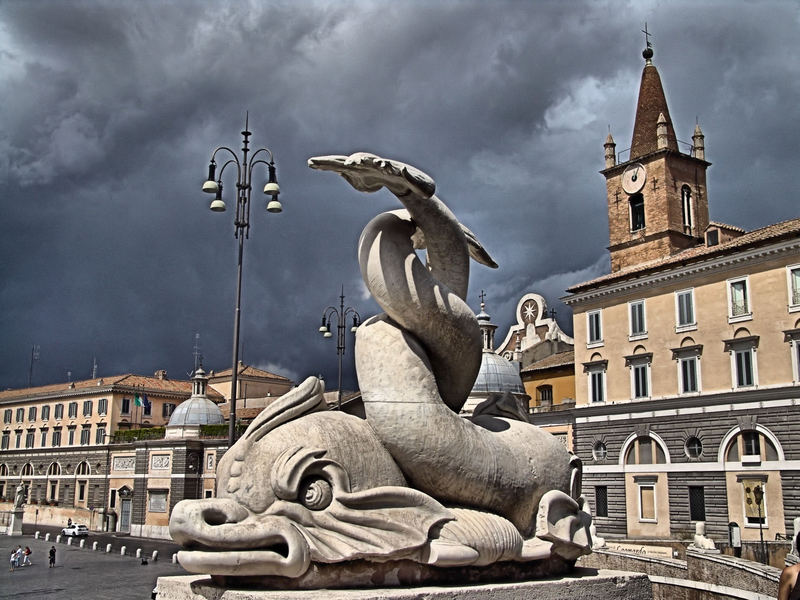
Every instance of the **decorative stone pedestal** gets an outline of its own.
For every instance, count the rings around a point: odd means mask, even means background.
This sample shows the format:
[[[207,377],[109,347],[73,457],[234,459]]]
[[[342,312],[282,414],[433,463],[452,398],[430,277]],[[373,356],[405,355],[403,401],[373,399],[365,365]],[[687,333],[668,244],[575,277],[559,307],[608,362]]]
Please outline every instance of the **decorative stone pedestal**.
[[[518,600],[522,598],[535,598],[539,600],[562,600],[566,598],[585,600],[652,600],[653,595],[651,583],[645,574],[618,571],[583,569],[578,568],[570,575],[528,582],[389,588],[297,590],[273,590],[227,589],[214,583],[208,576],[198,575],[159,578],[157,584],[157,600],[380,600],[448,600],[454,598],[461,600]]]
[[[14,510],[11,515],[11,519],[7,531],[7,535],[11,536],[22,535],[22,530],[23,518],[24,510]]]

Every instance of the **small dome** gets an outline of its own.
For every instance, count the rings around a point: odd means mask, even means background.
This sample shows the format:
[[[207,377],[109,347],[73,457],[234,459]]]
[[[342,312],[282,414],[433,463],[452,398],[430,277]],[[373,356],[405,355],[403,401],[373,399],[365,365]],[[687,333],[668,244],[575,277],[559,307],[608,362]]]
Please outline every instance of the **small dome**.
[[[526,394],[517,366],[508,360],[493,352],[483,351],[480,369],[474,385],[471,394],[485,394],[499,392],[509,392],[515,394]]]
[[[212,424],[223,424],[225,420],[218,406],[206,397],[202,396],[193,396],[176,407],[172,414],[167,427],[194,426]]]

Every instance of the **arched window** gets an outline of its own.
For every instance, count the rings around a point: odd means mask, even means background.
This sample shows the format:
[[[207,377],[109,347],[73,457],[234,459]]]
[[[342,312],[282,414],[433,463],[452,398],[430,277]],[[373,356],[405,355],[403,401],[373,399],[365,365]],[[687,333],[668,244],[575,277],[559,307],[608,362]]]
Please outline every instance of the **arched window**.
[[[54,462],[49,465],[47,473],[47,483],[45,487],[46,497],[47,501],[52,503],[58,501],[59,481],[58,477],[61,475],[61,466],[56,462]]]
[[[630,214],[630,222],[631,232],[645,229],[645,219],[644,200],[642,194],[638,193],[631,196],[629,200]]]
[[[21,473],[21,477],[29,477],[33,476],[34,472],[34,468],[32,464],[28,463],[23,466]]]
[[[637,437],[633,443],[628,448],[625,459],[625,464],[666,464],[666,458],[663,450],[660,445],[651,437],[646,435]]]
[[[741,431],[731,439],[726,449],[725,458],[725,462],[741,462],[744,464],[756,464],[762,461],[775,461],[779,460],[778,450],[769,438],[761,432],[756,429],[749,429]]]
[[[76,481],[75,500],[75,505],[86,506],[88,499],[88,481],[85,479],[79,479]],[[77,465],[75,472],[75,476],[79,478],[90,475],[90,467],[87,461],[83,461]]]
[[[692,205],[691,190],[688,185],[683,185],[681,189],[682,222],[684,233],[691,234],[693,225],[692,222]]]
[[[0,477],[7,477],[8,475],[8,468],[6,464],[0,464]]]

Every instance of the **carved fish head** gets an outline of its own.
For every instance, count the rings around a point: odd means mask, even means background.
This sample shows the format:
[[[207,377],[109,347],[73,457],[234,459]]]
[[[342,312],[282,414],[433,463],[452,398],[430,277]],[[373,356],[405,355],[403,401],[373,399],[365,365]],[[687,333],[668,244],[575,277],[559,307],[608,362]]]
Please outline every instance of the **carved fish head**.
[[[409,555],[428,542],[427,532],[435,525],[451,518],[450,512],[429,496],[407,487],[403,475],[365,421],[351,415],[320,410],[321,386],[303,384],[292,397],[280,399],[281,406],[266,409],[218,463],[217,484],[218,498],[182,501],[175,506],[170,521],[170,535],[186,549],[178,553],[179,562],[190,572],[224,575],[276,575],[294,577],[302,575],[312,562],[336,562],[374,556],[390,558]],[[299,401],[297,394],[306,395]]]

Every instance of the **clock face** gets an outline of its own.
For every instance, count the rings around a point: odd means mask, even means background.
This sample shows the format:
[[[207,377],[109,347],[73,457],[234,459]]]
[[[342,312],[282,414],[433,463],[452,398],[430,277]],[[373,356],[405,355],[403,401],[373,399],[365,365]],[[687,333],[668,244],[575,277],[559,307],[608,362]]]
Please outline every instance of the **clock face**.
[[[641,164],[636,163],[627,167],[622,176],[622,187],[624,192],[630,195],[640,192],[643,188],[646,180],[646,170]]]

